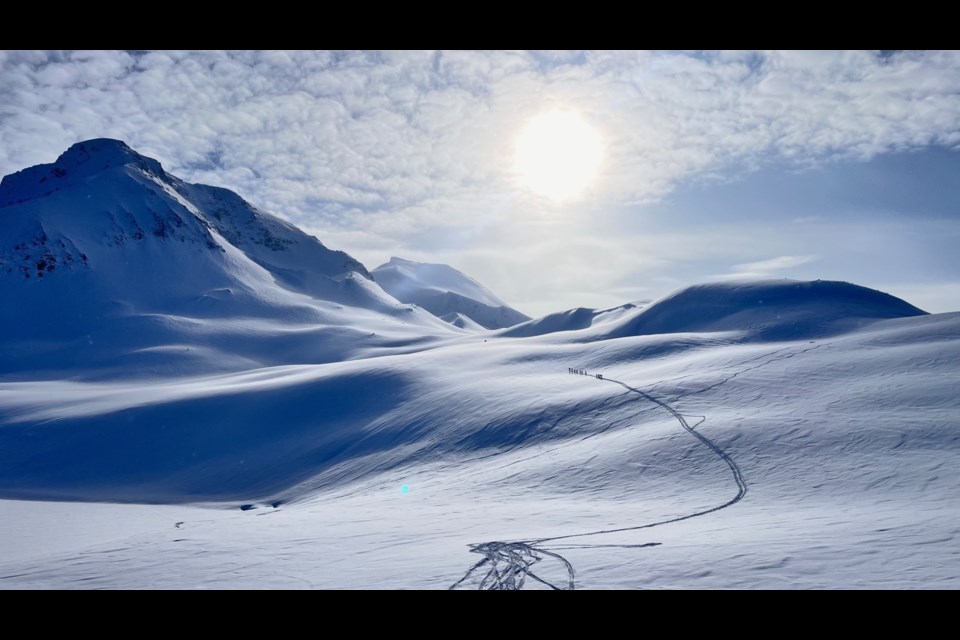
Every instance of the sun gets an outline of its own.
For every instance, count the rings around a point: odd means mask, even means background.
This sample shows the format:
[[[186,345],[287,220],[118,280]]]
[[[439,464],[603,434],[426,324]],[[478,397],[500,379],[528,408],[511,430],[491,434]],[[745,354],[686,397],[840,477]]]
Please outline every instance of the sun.
[[[516,141],[515,168],[523,183],[534,192],[558,201],[567,200],[579,194],[594,180],[601,163],[603,148],[601,137],[578,113],[571,111],[554,111],[539,115],[529,122]]]

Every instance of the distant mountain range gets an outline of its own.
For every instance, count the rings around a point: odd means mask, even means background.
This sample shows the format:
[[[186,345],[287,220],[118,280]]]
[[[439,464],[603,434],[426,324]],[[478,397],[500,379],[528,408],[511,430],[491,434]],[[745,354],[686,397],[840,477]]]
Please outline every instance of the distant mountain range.
[[[610,310],[575,309],[532,319],[513,308],[480,283],[448,265],[420,263],[395,257],[371,272],[349,254],[331,249],[290,223],[262,211],[227,189],[185,182],[116,139],[93,139],[73,145],[52,164],[35,166],[5,177],[0,184],[0,297],[11,303],[0,305],[0,372],[142,367],[144,372],[167,374],[283,364],[333,362],[374,355],[389,349],[492,330],[500,337],[528,337],[571,331],[579,342],[640,335],[692,332],[735,332],[746,340],[796,339],[846,331],[873,320],[924,314],[920,309],[886,294],[847,283],[777,281],[705,284],[687,288],[649,304],[631,303]]]
[[[391,344],[465,330],[505,327],[529,319],[510,308],[477,282],[446,265],[425,265],[395,260],[378,270],[376,281],[364,265],[347,253],[329,248],[292,224],[260,210],[227,189],[186,182],[166,172],[158,161],[141,155],[119,140],[96,139],[74,144],[53,163],[32,167],[5,177],[0,184],[0,215],[4,224],[0,242],[0,295],[13,303],[0,307],[0,340],[11,343],[0,369],[18,370],[27,363],[17,344],[41,345],[28,356],[31,367],[70,368],[72,361],[104,364],[130,357],[164,369],[208,349],[221,355],[220,363],[268,364],[283,361],[326,361],[343,359],[380,342]],[[402,280],[410,273],[418,290],[409,296]],[[266,337],[270,326],[288,330]]]
[[[477,281],[448,265],[420,263],[393,257],[389,262],[373,270],[374,279],[389,293],[402,302],[416,304],[444,320],[468,329],[474,324],[487,329],[500,329],[528,321],[529,317],[514,309]]]

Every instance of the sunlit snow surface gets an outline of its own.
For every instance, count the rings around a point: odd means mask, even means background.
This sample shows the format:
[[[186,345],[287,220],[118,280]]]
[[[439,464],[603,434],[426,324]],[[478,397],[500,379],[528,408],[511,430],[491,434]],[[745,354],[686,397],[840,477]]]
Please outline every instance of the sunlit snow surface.
[[[526,339],[466,338],[413,354],[168,381],[18,382],[0,384],[1,489],[7,498],[66,492],[73,498],[207,503],[205,507],[4,501],[0,505],[4,550],[0,581],[3,587],[265,587],[448,588],[478,561],[467,545],[492,541],[527,540],[648,524],[723,504],[737,491],[727,467],[665,411],[612,383],[566,373],[570,365],[606,374],[644,390],[686,415],[738,462],[750,490],[744,500],[722,511],[641,531],[579,537],[544,545],[575,567],[575,588],[746,587],[959,587],[960,583],[960,402],[960,313],[888,320],[826,339],[737,344],[731,334],[643,336],[598,342],[576,342],[577,332]],[[58,473],[32,469],[28,459],[11,470],[10,447],[33,438],[34,456],[63,455]],[[198,468],[163,452],[168,439],[190,442],[208,462]],[[564,582],[564,565],[545,556],[534,568],[546,581]],[[360,429],[333,452],[338,423]],[[226,453],[203,445],[222,438],[238,444]],[[398,492],[398,477],[417,491]],[[370,392],[380,384],[403,393]]]
[[[886,294],[845,283],[774,281],[698,285],[653,302],[604,310],[574,309],[527,321],[469,277],[444,266],[395,261],[397,281],[430,298],[434,314],[390,296],[357,261],[222,189],[185,183],[118,141],[100,139],[74,145],[53,164],[30,168],[0,183],[0,588],[261,588],[282,587],[369,588],[960,587],[960,313],[931,315]]]

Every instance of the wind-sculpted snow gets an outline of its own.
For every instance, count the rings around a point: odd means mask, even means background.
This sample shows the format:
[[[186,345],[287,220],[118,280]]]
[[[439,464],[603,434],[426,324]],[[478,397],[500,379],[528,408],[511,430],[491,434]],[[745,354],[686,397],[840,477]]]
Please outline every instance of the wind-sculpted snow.
[[[101,139],[75,144],[53,164],[36,166],[5,178],[0,185],[0,297],[9,302],[0,306],[0,372],[33,372],[48,376],[71,370],[86,374],[124,368],[140,376],[212,372],[275,364],[340,361],[385,344],[408,343],[459,334],[458,330],[418,308],[398,302],[372,281],[365,267],[345,253],[333,250],[290,224],[261,211],[226,189],[186,183],[165,172],[157,161],[140,155],[118,140]]]
[[[607,588],[956,587],[960,582],[954,557],[960,522],[956,386],[960,360],[960,313],[887,320],[827,340],[748,344],[687,336],[641,336],[601,342],[561,340],[559,335],[525,339],[469,338],[401,355],[182,380],[73,382],[0,380],[0,490],[6,495],[180,503],[225,498],[229,512],[182,506],[160,523],[152,507],[60,505],[9,508],[0,500],[0,536],[10,539],[0,577],[4,587],[289,587],[448,588],[463,576],[458,588]],[[565,374],[568,367],[603,373],[670,406],[736,463],[751,491],[743,501],[717,510],[739,494],[730,465],[687,431],[667,408],[613,382]],[[46,524],[46,553],[17,532],[50,522],[71,522],[77,538]]]
[[[518,590],[523,588],[527,577],[556,590],[575,590],[575,570],[570,562],[554,551],[549,550],[552,543],[563,540],[635,531],[671,524],[710,514],[729,507],[741,501],[747,493],[747,486],[740,468],[730,455],[714,442],[696,430],[679,411],[669,404],[644,391],[630,386],[623,382],[584,371],[577,373],[599,380],[616,384],[665,410],[676,419],[682,428],[700,441],[722,460],[730,469],[738,492],[731,499],[714,507],[677,517],[652,523],[542,538],[528,541],[483,543],[471,545],[471,552],[484,555],[483,559],[471,567],[464,576],[449,588],[456,589],[471,581],[476,582],[476,576],[482,575],[476,586],[481,590]],[[562,586],[558,586],[533,573],[532,566],[545,558],[553,558],[563,563],[568,575]],[[641,548],[658,545],[658,543],[633,544],[625,548]],[[579,548],[588,548],[593,545],[583,545]],[[701,423],[707,418],[701,418]]]
[[[0,499],[0,587],[246,587],[559,589],[619,588],[960,587],[956,548],[960,535],[960,313],[929,315],[887,294],[844,283],[781,281],[693,286],[646,306],[571,310],[496,331],[482,330],[467,312],[451,311],[443,319],[393,298],[349,258],[222,190],[183,183],[115,140],[74,146],[55,163],[7,177],[0,190]],[[420,276],[480,304],[493,295],[443,267]],[[604,379],[565,374],[567,370],[601,373]]]

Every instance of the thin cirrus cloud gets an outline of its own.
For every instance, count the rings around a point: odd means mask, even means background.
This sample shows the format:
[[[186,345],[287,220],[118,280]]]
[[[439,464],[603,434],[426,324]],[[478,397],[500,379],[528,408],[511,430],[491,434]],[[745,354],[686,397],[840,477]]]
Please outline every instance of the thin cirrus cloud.
[[[655,202],[689,182],[729,179],[774,162],[802,168],[836,160],[863,161],[889,152],[960,144],[960,52],[901,52],[891,56],[872,52],[357,52],[36,52],[0,51],[0,175],[52,159],[76,140],[104,136],[120,138],[186,179],[230,187],[264,209],[303,225],[328,243],[376,263],[394,254],[447,260],[478,269],[477,276],[506,297],[523,296],[535,312],[578,304],[559,281],[556,252],[585,292],[621,286],[622,274],[594,260],[571,266],[568,246],[580,246],[589,257],[630,250],[636,237],[610,235],[585,243],[591,220]],[[528,118],[556,107],[576,110],[602,134],[606,147],[599,177],[580,201],[559,206],[524,191],[512,169],[513,141]],[[660,277],[679,258],[646,237],[654,255],[615,260],[616,266]],[[772,272],[793,266],[753,261],[730,273]],[[518,268],[545,284],[539,287],[511,284]],[[543,238],[547,228],[551,250],[528,251],[531,238]],[[748,263],[757,253],[730,258],[729,264]]]

